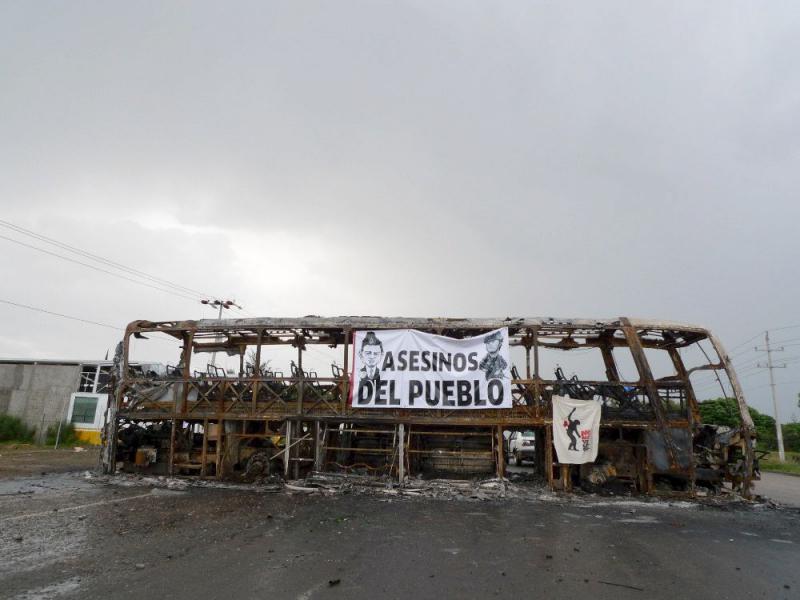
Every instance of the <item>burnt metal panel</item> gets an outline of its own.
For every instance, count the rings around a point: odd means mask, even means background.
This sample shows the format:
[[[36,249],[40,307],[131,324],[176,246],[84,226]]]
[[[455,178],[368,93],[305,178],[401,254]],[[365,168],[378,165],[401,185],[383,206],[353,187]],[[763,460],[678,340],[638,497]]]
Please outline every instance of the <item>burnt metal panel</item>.
[[[730,361],[712,335],[702,327],[665,321],[619,318],[605,319],[564,319],[529,317],[470,319],[347,316],[326,318],[311,316],[299,318],[261,318],[185,321],[135,321],[128,325],[122,347],[120,376],[116,382],[109,447],[116,443],[119,423],[152,423],[167,471],[194,469],[203,476],[214,466],[218,477],[231,468],[230,457],[222,458],[224,448],[240,456],[241,440],[260,440],[306,430],[316,432],[307,457],[304,444],[281,454],[295,470],[322,461],[316,453],[334,429],[406,427],[409,440],[414,427],[486,430],[493,441],[495,461],[503,460],[499,432],[504,428],[536,428],[544,433],[545,446],[540,464],[549,483],[570,489],[569,472],[553,462],[551,394],[567,391],[575,397],[603,402],[603,430],[619,432],[619,440],[636,462],[621,471],[635,474],[639,490],[652,491],[652,470],[685,474],[694,482],[693,437],[697,424],[696,401],[688,378],[693,370],[685,370],[676,349],[711,338],[722,362],[699,368],[725,369],[731,379],[745,424],[752,424]],[[348,405],[351,336],[355,329],[413,328],[461,338],[501,327],[508,327],[512,345],[525,348],[525,379],[516,374],[513,381],[514,408],[463,413],[454,411],[364,410]],[[158,331],[182,342],[183,351],[177,367],[164,376],[149,377],[134,373],[129,367],[129,339]],[[566,352],[586,348],[600,348],[607,380],[544,378],[539,365],[540,346]],[[281,373],[244,368],[244,352],[248,346],[256,346],[256,366],[261,364],[262,348],[279,345],[297,348],[297,365],[289,377]],[[312,345],[342,346],[345,367],[333,372],[334,377],[322,377],[303,371],[303,355]],[[239,357],[239,376],[229,376],[223,372],[190,373],[189,356],[202,352],[222,352]],[[655,381],[643,349],[656,348],[670,351],[678,376]],[[611,350],[616,347],[629,347],[638,371],[638,380],[622,382]],[[193,455],[192,428],[203,431],[201,444]],[[744,481],[746,490],[752,477],[752,458],[748,462]],[[260,460],[269,454],[260,449],[255,456]],[[462,447],[458,461],[468,455]],[[113,471],[113,456],[106,466]]]

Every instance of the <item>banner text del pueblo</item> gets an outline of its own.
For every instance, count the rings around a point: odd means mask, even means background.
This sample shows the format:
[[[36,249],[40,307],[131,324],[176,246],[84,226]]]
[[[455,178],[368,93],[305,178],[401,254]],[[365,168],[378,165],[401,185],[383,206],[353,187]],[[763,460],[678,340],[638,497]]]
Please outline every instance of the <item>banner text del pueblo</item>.
[[[352,405],[358,408],[461,409],[488,409],[511,408],[512,404],[509,348],[507,328],[501,328],[479,336],[460,339],[450,338],[408,329],[400,330],[361,331],[354,333],[355,359],[351,375]]]

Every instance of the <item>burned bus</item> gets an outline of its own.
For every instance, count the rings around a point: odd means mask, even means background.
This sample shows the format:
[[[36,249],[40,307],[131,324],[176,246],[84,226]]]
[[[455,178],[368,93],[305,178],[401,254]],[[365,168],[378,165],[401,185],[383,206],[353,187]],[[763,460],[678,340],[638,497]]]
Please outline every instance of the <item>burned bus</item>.
[[[594,489],[613,484],[645,495],[660,492],[694,495],[699,486],[709,490],[734,489],[747,496],[757,470],[754,463],[755,431],[733,366],[720,341],[706,328],[671,322],[627,318],[599,319],[510,318],[494,319],[343,317],[296,317],[130,323],[117,352],[113,399],[107,413],[103,459],[105,472],[125,471],[254,481],[266,477],[298,478],[312,471],[376,474],[404,482],[410,477],[507,475],[507,438],[515,432],[526,432],[526,442],[535,446],[528,455],[531,472],[554,489],[569,491],[578,486]],[[578,464],[563,459],[556,442],[562,418],[553,409],[564,398],[595,410],[597,442],[590,459]],[[698,377],[719,386],[722,394],[738,402],[740,425],[733,429],[702,423],[696,389]],[[166,352],[165,339],[175,357],[163,373],[147,373],[129,368],[148,344]],[[565,430],[579,420],[563,417]]]

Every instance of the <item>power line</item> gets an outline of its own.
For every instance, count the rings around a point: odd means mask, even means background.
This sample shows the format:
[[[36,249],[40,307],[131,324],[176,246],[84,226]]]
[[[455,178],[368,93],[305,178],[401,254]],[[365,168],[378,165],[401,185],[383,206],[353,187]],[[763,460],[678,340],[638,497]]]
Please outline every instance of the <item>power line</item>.
[[[111,325],[60,313],[37,307],[2,299],[0,299],[0,302],[12,306],[63,318],[80,322],[99,326],[116,330],[117,331],[125,331],[125,329]],[[154,337],[149,337],[148,339],[175,345],[176,341],[169,339]]]
[[[745,360],[744,358],[743,361],[745,362],[741,362],[739,363],[733,362],[734,367],[738,370],[747,366],[755,361],[760,360],[760,356],[756,356],[754,357],[750,357]]]
[[[757,351],[758,349],[754,347],[750,347],[733,354],[729,354],[737,373],[738,379],[745,379],[760,372],[760,368],[756,363],[760,359],[759,355],[747,357],[748,353]],[[712,381],[702,382],[695,388],[699,391],[713,387],[718,385],[718,381],[714,378]],[[791,364],[800,361],[800,355],[786,357],[782,362],[786,364]],[[706,371],[705,373],[698,373],[698,377],[704,377],[713,378],[716,376],[711,372]],[[738,348],[758,337],[758,334],[735,347]],[[774,343],[793,342],[800,339],[800,338],[791,338]],[[800,342],[796,344],[786,344],[782,347],[787,347],[800,346]],[[787,326],[773,330],[786,329],[790,329],[799,326]],[[737,360],[732,360],[737,356],[742,356]]]
[[[755,370],[757,370],[755,364],[741,369],[737,368],[735,370],[736,376],[741,378],[742,376]]]
[[[0,238],[38,251],[112,276],[179,297],[193,301],[197,301],[199,297],[219,298],[214,294],[209,294],[142,271],[88,251],[22,227],[10,222],[0,219],[0,226],[47,243],[131,275],[151,281],[156,285],[128,277],[39,247],[31,245],[16,239],[0,235]],[[251,316],[245,310],[236,310],[244,316]],[[161,286],[165,286],[172,289],[165,289]]]
[[[776,387],[777,386],[784,385],[793,385],[799,383],[800,383],[800,380],[788,380],[790,381],[775,382]],[[770,386],[772,384],[767,383],[762,385],[751,388],[749,388],[750,390],[759,389]]]
[[[734,351],[762,335],[760,331],[754,335],[743,342],[729,349],[729,355]],[[800,328],[800,324],[792,325],[770,328],[769,331],[781,331],[791,329]]]
[[[729,353],[729,356],[732,360],[737,357],[746,355],[747,354],[754,351],[754,347],[749,347],[734,353]]]
[[[0,235],[0,239],[4,239],[12,242],[38,251],[61,259],[70,262],[125,280],[150,288],[193,301],[198,301],[194,297],[163,288],[141,281],[131,278],[121,274],[112,272],[93,265],[64,256],[59,254],[6,236]]]
[[[701,391],[709,389],[713,387],[718,387],[719,383],[715,380],[702,385],[701,385],[696,388],[696,391]],[[740,381],[762,372],[761,370],[757,370],[746,374],[738,376],[738,378]]]
[[[120,331],[124,331],[124,329],[111,325],[90,320],[72,316],[24,304],[2,299],[0,299],[0,303],[2,303],[13,306],[60,317],[72,320],[95,325]]]
[[[191,294],[195,296],[216,296],[211,294],[180,285],[169,280],[149,274],[145,272],[125,265],[107,258],[60,241],[24,228],[4,220],[0,219],[0,226],[10,229],[18,233],[31,237],[92,260],[154,282],[163,285],[173,288],[178,291]]]
[[[745,362],[738,365],[733,365],[738,373],[749,370],[753,368],[757,368],[757,362],[764,357],[756,357]],[[800,355],[793,355],[781,359],[781,363],[790,364],[796,362],[800,359]],[[780,348],[784,348],[787,346],[783,346]],[[777,351],[774,348],[773,351]]]
[[[754,347],[750,347],[733,354],[728,355],[735,364],[737,361],[737,357],[746,357],[740,360],[746,360],[749,362],[753,358],[747,359],[746,356],[747,354],[756,350]],[[773,344],[782,344],[786,346],[784,347],[796,346],[800,345],[800,343],[794,344],[786,342],[793,342],[800,341],[800,337],[795,338],[791,338],[783,340],[774,341]]]
[[[729,350],[729,356],[732,351],[733,351],[741,347],[755,339],[761,335],[760,332],[749,338],[743,342],[734,347]]]

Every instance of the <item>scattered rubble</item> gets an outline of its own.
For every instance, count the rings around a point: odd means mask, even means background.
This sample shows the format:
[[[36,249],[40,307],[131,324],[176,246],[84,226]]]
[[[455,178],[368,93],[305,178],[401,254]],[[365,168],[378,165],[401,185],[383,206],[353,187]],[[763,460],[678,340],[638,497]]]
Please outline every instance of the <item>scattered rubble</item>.
[[[730,509],[737,507],[759,510],[768,509],[782,509],[781,505],[762,497],[750,501],[732,492],[719,495],[699,495],[696,499],[680,498],[660,498],[642,495],[613,495],[593,493],[578,490],[569,494],[550,491],[545,481],[536,481],[526,477],[507,479],[443,479],[407,478],[401,486],[393,478],[362,475],[313,472],[305,478],[285,481],[276,475],[265,477],[255,483],[234,483],[193,478],[155,477],[122,473],[113,476],[97,475],[87,471],[84,475],[86,481],[128,487],[141,486],[179,492],[194,488],[208,488],[246,491],[252,493],[282,493],[290,495],[361,495],[383,498],[387,501],[418,498],[423,499],[469,501],[497,501],[516,500],[583,506],[610,506],[625,507],[635,512],[635,507],[710,508]]]

